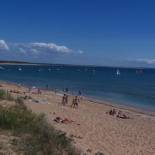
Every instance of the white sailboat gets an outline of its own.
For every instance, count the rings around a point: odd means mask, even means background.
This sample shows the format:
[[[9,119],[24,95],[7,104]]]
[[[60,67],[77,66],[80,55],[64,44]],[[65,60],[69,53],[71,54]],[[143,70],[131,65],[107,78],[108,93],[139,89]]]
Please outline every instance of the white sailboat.
[[[121,70],[117,69],[116,74],[118,77],[120,75],[120,71]]]

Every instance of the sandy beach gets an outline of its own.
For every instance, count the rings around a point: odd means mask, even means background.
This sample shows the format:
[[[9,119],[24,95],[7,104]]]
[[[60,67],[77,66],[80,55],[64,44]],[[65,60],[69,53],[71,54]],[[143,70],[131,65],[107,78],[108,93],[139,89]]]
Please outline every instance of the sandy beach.
[[[61,106],[62,94],[44,90],[43,89],[41,94],[35,94],[28,92],[28,88],[14,84],[10,83],[0,82],[1,89],[12,90],[11,94],[17,96],[31,96],[31,98],[24,100],[25,104],[33,111],[37,113],[44,113],[49,121],[55,128],[64,132],[69,136],[73,138],[75,146],[87,154],[94,154],[97,152],[102,152],[106,155],[155,155],[155,116],[145,113],[139,111],[139,110],[131,108],[123,108],[115,105],[111,103],[110,104],[106,102],[102,104],[96,103],[84,98],[80,100],[79,107],[76,109],[70,107],[73,97],[69,96],[69,104],[65,106]],[[106,113],[114,107],[117,111],[121,110],[125,115],[129,116],[129,119],[123,119],[112,116]],[[69,120],[68,123],[59,123],[54,121],[55,117],[59,117],[64,119]]]

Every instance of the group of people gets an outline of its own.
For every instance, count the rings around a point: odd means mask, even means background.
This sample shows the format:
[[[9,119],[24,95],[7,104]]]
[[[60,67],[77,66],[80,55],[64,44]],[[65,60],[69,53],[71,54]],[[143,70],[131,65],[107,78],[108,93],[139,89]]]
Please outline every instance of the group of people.
[[[111,109],[108,113],[110,115],[115,116],[119,118],[125,119],[129,119],[129,116],[128,116],[121,111],[119,109],[118,113],[115,109]]]
[[[73,98],[71,106],[73,108],[77,108],[79,104],[80,100],[79,100],[78,96],[77,96],[73,97]],[[64,106],[68,104],[68,95],[66,94],[64,94],[62,98],[62,105],[64,105]]]

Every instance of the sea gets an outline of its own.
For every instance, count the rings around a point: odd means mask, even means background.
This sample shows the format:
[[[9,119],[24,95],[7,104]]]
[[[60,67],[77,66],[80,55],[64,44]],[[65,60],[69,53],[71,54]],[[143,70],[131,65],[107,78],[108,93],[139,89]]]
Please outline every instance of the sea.
[[[78,95],[79,90],[83,96],[89,97],[95,100],[103,100],[111,102],[114,104],[139,108],[140,109],[150,111],[155,111],[155,69],[147,69],[111,67],[89,66],[83,66],[61,65],[39,65],[0,65],[0,80],[5,81],[17,83],[26,86],[30,87],[35,86],[44,89],[49,88],[47,89],[61,91],[68,89],[69,92],[74,95]]]

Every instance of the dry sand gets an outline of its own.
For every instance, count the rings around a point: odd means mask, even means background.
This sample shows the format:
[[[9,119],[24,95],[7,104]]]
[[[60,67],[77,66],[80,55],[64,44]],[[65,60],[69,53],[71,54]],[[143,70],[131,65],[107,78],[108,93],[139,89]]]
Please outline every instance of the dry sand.
[[[125,108],[121,109],[126,115],[130,116],[130,119],[121,119],[105,113],[111,109],[112,109],[112,105],[107,103],[103,104],[100,104],[89,101],[86,99],[81,100],[78,109],[74,109],[70,107],[72,96],[69,97],[69,105],[63,106],[60,104],[62,99],[61,94],[56,94],[50,91],[42,91],[42,95],[27,93],[28,89],[26,87],[18,86],[14,84],[3,83],[1,82],[2,89],[17,90],[21,93],[14,93],[14,95],[24,96],[23,92],[25,91],[26,95],[30,95],[34,100],[25,100],[26,105],[30,108],[37,113],[45,113],[49,122],[58,129],[65,132],[74,139],[74,144],[84,152],[88,154],[93,154],[99,151],[104,153],[106,155],[155,155],[155,116],[145,113],[141,113],[135,109],[133,110]],[[62,118],[65,118],[75,121],[67,124],[63,123],[57,123],[52,120],[58,116]],[[115,109],[118,111],[121,107],[115,106]],[[38,104],[35,100],[39,100]]]

